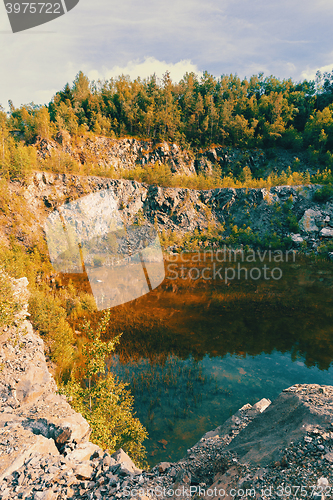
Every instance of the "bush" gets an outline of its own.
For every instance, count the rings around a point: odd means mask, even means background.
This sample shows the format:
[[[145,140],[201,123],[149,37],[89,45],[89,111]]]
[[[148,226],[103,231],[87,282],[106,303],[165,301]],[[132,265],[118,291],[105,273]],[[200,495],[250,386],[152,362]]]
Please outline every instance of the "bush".
[[[313,196],[314,201],[322,202],[326,202],[333,198],[333,186],[330,184],[326,185],[316,191]]]
[[[13,323],[15,318],[15,314],[19,312],[23,305],[15,298],[12,284],[10,282],[10,278],[4,272],[0,270],[0,327],[11,326]]]
[[[66,310],[60,305],[60,301],[44,291],[34,290],[29,302],[29,310],[31,314],[31,320],[34,327],[38,330],[40,334],[46,338],[49,344],[51,353],[51,359],[55,361],[61,374],[69,370],[73,362],[74,354],[74,337],[72,329],[66,320],[67,316]]]
[[[100,337],[106,330],[110,317],[110,311],[106,311],[96,329],[92,329],[90,322],[85,321],[81,329],[85,339],[81,345],[81,364],[73,370],[69,381],[61,386],[60,392],[68,396],[74,409],[82,414],[92,427],[91,441],[112,453],[120,448],[124,449],[139,466],[147,466],[146,459],[146,451],[142,443],[148,436],[146,430],[133,413],[134,399],[127,388],[128,384],[118,381],[112,373],[106,371],[107,356],[110,356],[119,340],[119,336],[108,342],[103,342]]]

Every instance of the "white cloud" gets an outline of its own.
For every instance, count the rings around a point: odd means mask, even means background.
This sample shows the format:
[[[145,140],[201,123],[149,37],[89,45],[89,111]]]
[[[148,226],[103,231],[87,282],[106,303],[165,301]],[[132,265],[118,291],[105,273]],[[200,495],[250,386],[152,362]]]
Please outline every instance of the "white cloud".
[[[256,0],[209,0],[205,3],[195,0],[124,0],[120,2],[113,0],[81,0],[75,9],[44,26],[16,34],[11,33],[4,7],[0,2],[0,59],[1,77],[0,104],[5,105],[8,99],[12,99],[15,106],[32,101],[39,103],[49,102],[55,92],[74,79],[76,74],[81,70],[91,79],[108,79],[122,74],[129,75],[132,80],[138,77],[145,78],[155,73],[160,78],[168,69],[174,82],[178,81],[187,72],[200,73],[203,69],[216,76],[232,73],[244,77],[263,71],[266,76],[272,74],[279,78],[313,78],[318,68],[331,71],[332,67],[326,63],[333,59],[332,47],[333,37],[331,22],[333,11],[333,0],[282,0],[278,1]]]
[[[321,73],[328,72],[332,72],[333,68],[333,61],[332,63],[327,65],[315,68],[316,69],[310,68],[312,69],[309,68],[301,73],[301,77],[304,79],[311,80],[315,80],[316,75],[317,71],[320,71]]]
[[[198,70],[198,67],[189,60],[184,60],[174,63],[169,63],[165,61],[161,61],[153,57],[147,57],[142,61],[136,60],[128,62],[126,65],[122,66],[117,65],[109,69],[103,66],[101,70],[94,69],[86,71],[87,75],[90,80],[100,80],[109,79],[123,74],[128,76],[133,80],[140,76],[141,79],[149,77],[155,73],[158,78],[162,78],[166,71],[170,72],[171,79],[175,82],[177,82],[183,77],[186,72],[193,72],[200,75],[203,73]]]

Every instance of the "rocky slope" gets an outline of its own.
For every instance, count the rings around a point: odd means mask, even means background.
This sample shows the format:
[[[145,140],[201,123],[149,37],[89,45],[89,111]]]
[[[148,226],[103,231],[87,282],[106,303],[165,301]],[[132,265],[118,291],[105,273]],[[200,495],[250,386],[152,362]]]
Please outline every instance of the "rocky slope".
[[[43,341],[33,332],[30,322],[26,319],[27,279],[14,280],[14,286],[24,305],[22,312],[17,316],[16,326],[0,333],[1,376],[0,391],[0,500],[36,500],[137,498],[144,500],[151,498],[240,498],[246,496],[258,498],[333,498],[333,386],[297,385],[285,390],[273,403],[265,399],[252,406],[247,404],[218,428],[208,433],[188,451],[184,458],[176,463],[161,462],[150,471],[141,471],[121,449],[112,455],[89,442],[90,427],[81,415],[73,411],[64,397],[57,394],[55,383],[48,371],[43,349]]]
[[[313,195],[322,187],[317,185],[301,186],[280,186],[269,189],[237,189],[229,188],[205,190],[195,190],[176,188],[165,188],[143,184],[134,181],[49,173],[35,173],[25,184],[13,183],[9,185],[9,200],[16,196],[19,207],[13,210],[7,219],[16,216],[17,209],[22,212],[25,205],[27,214],[19,224],[0,224],[3,240],[13,234],[28,247],[33,233],[42,235],[41,228],[48,214],[61,204],[108,187],[113,190],[119,212],[125,224],[153,225],[170,236],[175,235],[193,234],[196,229],[200,234],[218,227],[224,231],[223,236],[226,240],[232,234],[235,241],[252,244],[289,237],[297,249],[301,246],[310,251],[318,249],[324,242],[330,242],[333,236],[333,205],[331,201],[318,203]]]
[[[60,152],[68,154],[81,165],[90,164],[98,165],[101,171],[113,168],[115,172],[123,170],[132,170],[136,167],[143,167],[150,164],[168,165],[172,173],[179,174],[194,175],[202,172],[210,174],[217,166],[224,174],[231,173],[238,175],[243,167],[248,166],[254,175],[267,175],[272,172],[280,172],[294,166],[300,171],[308,169],[311,174],[315,172],[306,151],[295,152],[291,150],[279,149],[262,150],[262,149],[243,150],[231,147],[217,146],[204,150],[193,151],[182,147],[174,143],[160,142],[149,140],[140,140],[133,138],[114,139],[101,136],[78,137],[74,140],[65,130],[57,134],[55,140],[37,139],[35,146],[41,159],[49,157],[54,152]]]

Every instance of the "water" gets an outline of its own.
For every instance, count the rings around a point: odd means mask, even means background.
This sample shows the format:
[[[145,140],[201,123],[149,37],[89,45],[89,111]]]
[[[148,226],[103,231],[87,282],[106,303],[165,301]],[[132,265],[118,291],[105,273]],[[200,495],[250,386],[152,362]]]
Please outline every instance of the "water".
[[[278,280],[254,279],[215,280],[172,278],[167,265],[167,278],[160,287],[144,297],[113,309],[107,337],[123,332],[118,351],[110,361],[110,369],[124,381],[129,382],[134,396],[137,415],[146,427],[150,436],[146,443],[150,463],[154,464],[162,460],[175,461],[181,458],[189,447],[194,445],[204,433],[215,428],[246,403],[253,404],[264,397],[272,400],[285,388],[297,383],[333,384],[333,328],[332,324],[333,306],[333,264],[328,262],[313,262],[298,258],[297,262],[281,262],[282,277]],[[201,270],[212,263],[203,262],[195,265]],[[247,264],[249,270],[259,264]],[[189,270],[194,264],[190,262],[185,267]]]

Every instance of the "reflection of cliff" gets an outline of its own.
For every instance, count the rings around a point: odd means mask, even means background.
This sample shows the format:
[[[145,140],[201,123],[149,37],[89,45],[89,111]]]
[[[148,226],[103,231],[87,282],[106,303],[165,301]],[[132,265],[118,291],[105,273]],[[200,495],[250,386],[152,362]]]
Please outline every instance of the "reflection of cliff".
[[[270,353],[274,350],[282,352],[291,352],[294,359],[298,357],[304,358],[307,366],[317,366],[322,369],[327,369],[333,359],[332,322],[331,324],[332,298],[330,293],[333,277],[328,270],[324,270],[311,263],[302,262],[298,264],[283,264],[283,277],[280,281],[272,282],[234,281],[228,286],[219,282],[172,280],[166,279],[158,289],[132,303],[113,309],[109,329],[109,335],[123,332],[119,353],[123,359],[143,356],[150,358],[164,353],[166,357],[171,352],[185,359],[190,353],[197,359],[202,359],[207,353],[212,356],[224,356],[228,353],[243,355],[256,355],[263,352]],[[305,272],[307,279],[304,284],[302,280]]]

